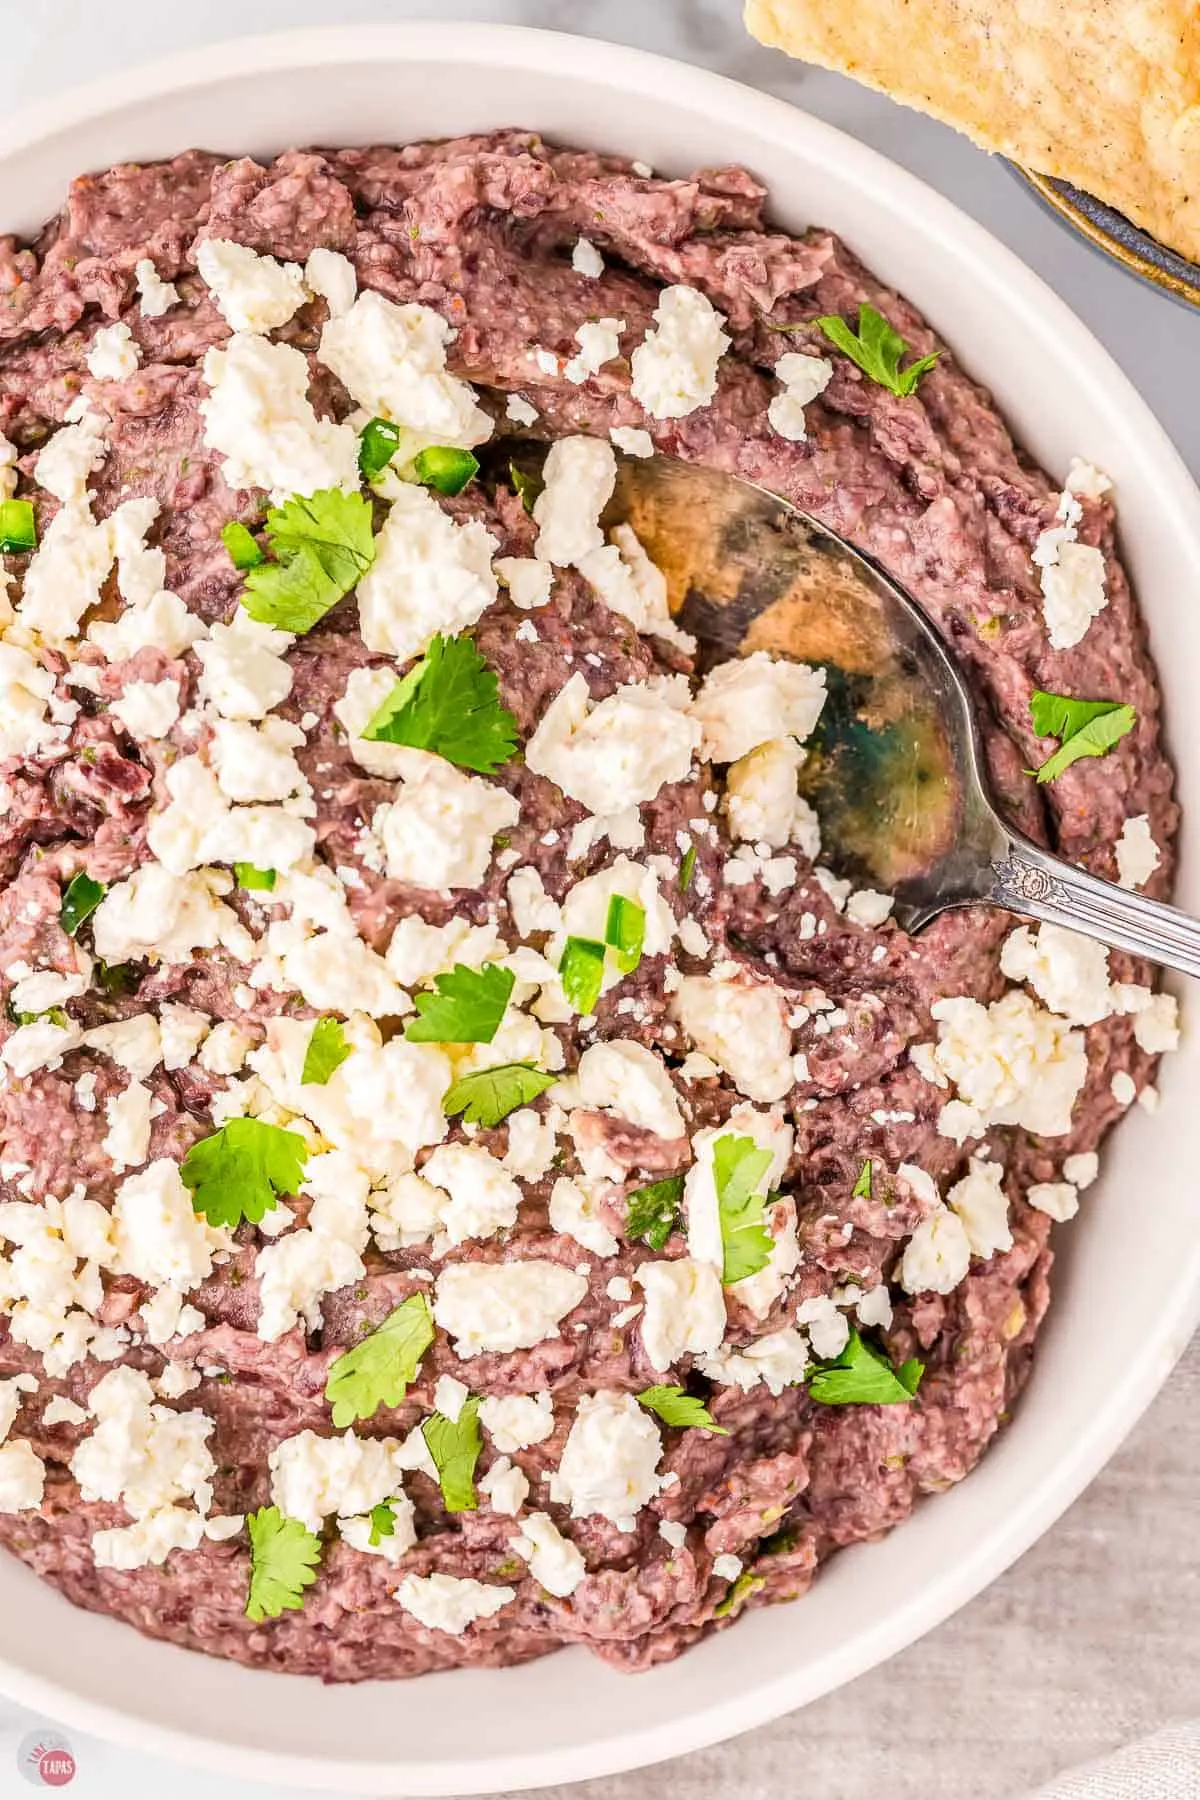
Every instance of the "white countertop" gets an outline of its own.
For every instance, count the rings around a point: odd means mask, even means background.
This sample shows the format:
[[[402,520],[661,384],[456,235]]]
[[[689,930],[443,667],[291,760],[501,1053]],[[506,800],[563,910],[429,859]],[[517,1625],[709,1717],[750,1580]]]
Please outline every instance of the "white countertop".
[[[1195,1554],[1195,1497],[1200,1485],[1200,1354],[1195,1347],[1126,1448],[1054,1531],[974,1604],[883,1669],[751,1738],[647,1772],[553,1794],[587,1800],[769,1800],[801,1792],[817,1800],[959,1800],[1010,1800],[1063,1767],[1200,1710],[1200,1563]],[[1010,172],[949,131],[838,78],[805,68],[755,45],[741,30],[739,0],[215,0],[188,7],[153,0],[0,0],[0,114],[54,89],[175,50],[236,34],[302,24],[449,17],[510,21],[612,38],[700,63],[789,99],[854,134],[924,177],[1011,246],[1069,301],[1135,381],[1200,476],[1200,416],[1195,386],[1200,320],[1106,263],[1046,214]],[[69,1733],[77,1772],[67,1791],[83,1800],[208,1800],[219,1785],[211,1779]],[[0,1700],[0,1800],[29,1791],[18,1775],[18,1755],[49,1728]],[[284,1791],[220,1781],[221,1800],[285,1800]]]

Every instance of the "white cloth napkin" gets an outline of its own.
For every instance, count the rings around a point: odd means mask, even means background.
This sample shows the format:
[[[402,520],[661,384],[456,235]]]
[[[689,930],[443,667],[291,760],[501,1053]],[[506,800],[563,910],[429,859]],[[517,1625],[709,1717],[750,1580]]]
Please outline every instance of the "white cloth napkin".
[[[1039,1790],[1029,1800],[1196,1800],[1200,1795],[1200,1722],[1176,1724],[1111,1756],[1070,1770]]]

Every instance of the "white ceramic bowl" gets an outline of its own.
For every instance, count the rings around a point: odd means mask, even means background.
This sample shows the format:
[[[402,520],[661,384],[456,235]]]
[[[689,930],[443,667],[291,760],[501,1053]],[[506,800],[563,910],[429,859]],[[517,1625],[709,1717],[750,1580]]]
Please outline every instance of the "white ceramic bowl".
[[[673,1664],[638,1678],[621,1677],[575,1651],[515,1670],[434,1676],[414,1685],[331,1687],[251,1672],[140,1638],[130,1628],[74,1610],[12,1559],[0,1557],[0,1688],[71,1725],[237,1775],[395,1796],[473,1793],[599,1776],[696,1748],[771,1719],[868,1669],[946,1617],[1029,1547],[1099,1470],[1164,1380],[1200,1315],[1200,1190],[1194,1172],[1199,1135],[1188,1096],[1200,1085],[1200,1042],[1192,1039],[1164,1072],[1160,1116],[1136,1109],[1105,1152],[1104,1175],[1067,1233],[1035,1377],[1014,1421],[969,1481],[926,1505],[886,1541],[835,1558],[802,1603],[756,1613]],[[0,131],[0,227],[33,229],[58,206],[69,177],[118,160],[166,156],[186,146],[268,154],[291,144],[397,141],[519,123],[564,140],[631,154],[674,174],[720,160],[742,160],[770,183],[776,217],[793,228],[816,220],[837,228],[874,268],[925,310],[968,367],[995,390],[1019,438],[1053,472],[1081,453],[1115,478],[1125,552],[1150,621],[1173,721],[1191,716],[1190,674],[1200,653],[1200,497],[1161,429],[1108,355],[1057,298],[1011,254],[944,200],[870,150],[782,103],[686,66],[603,43],[513,29],[453,23],[307,32],[240,42],[174,60],[49,103]],[[1184,802],[1200,807],[1200,743],[1178,731],[1174,745]],[[1196,837],[1189,833],[1178,893],[1200,909]]]

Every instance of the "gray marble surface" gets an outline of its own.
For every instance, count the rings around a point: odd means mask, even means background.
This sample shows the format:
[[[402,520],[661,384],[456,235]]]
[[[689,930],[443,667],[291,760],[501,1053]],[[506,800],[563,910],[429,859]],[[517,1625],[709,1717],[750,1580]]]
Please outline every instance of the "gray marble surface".
[[[759,1800],[802,1792],[816,1800],[1014,1799],[1069,1764],[1200,1710],[1200,1562],[1195,1553],[1196,1494],[1200,1483],[1200,1350],[1195,1347],[1122,1453],[1052,1533],[972,1606],[885,1667],[751,1738],[646,1772],[560,1792],[598,1800],[716,1800],[730,1793]],[[64,85],[174,49],[250,30],[305,24],[409,18],[504,20],[612,38],[700,63],[786,98],[838,125],[912,169],[1001,237],[1057,289],[1105,342],[1160,416],[1195,472],[1200,473],[1200,414],[1195,377],[1200,321],[1107,264],[1044,213],[1008,170],[950,132],[835,77],[790,63],[744,35],[737,0],[221,0],[189,6],[146,0],[0,0],[0,112]],[[79,1789],[107,1797],[158,1794],[173,1782],[164,1765],[95,1749],[81,1760]],[[14,1792],[12,1763],[0,1767],[0,1793]],[[206,1785],[181,1776],[173,1791],[200,1794]],[[0,1705],[0,1741],[14,1728],[11,1711]]]

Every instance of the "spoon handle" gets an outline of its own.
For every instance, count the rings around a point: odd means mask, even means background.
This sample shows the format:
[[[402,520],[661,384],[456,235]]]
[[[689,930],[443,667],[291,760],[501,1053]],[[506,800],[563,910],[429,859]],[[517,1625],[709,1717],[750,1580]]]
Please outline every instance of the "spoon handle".
[[[1055,857],[1022,836],[1010,831],[1008,853],[992,862],[993,885],[987,898],[1004,909],[1062,926],[1195,977],[1200,977],[1200,922],[1176,908],[1095,877]]]

